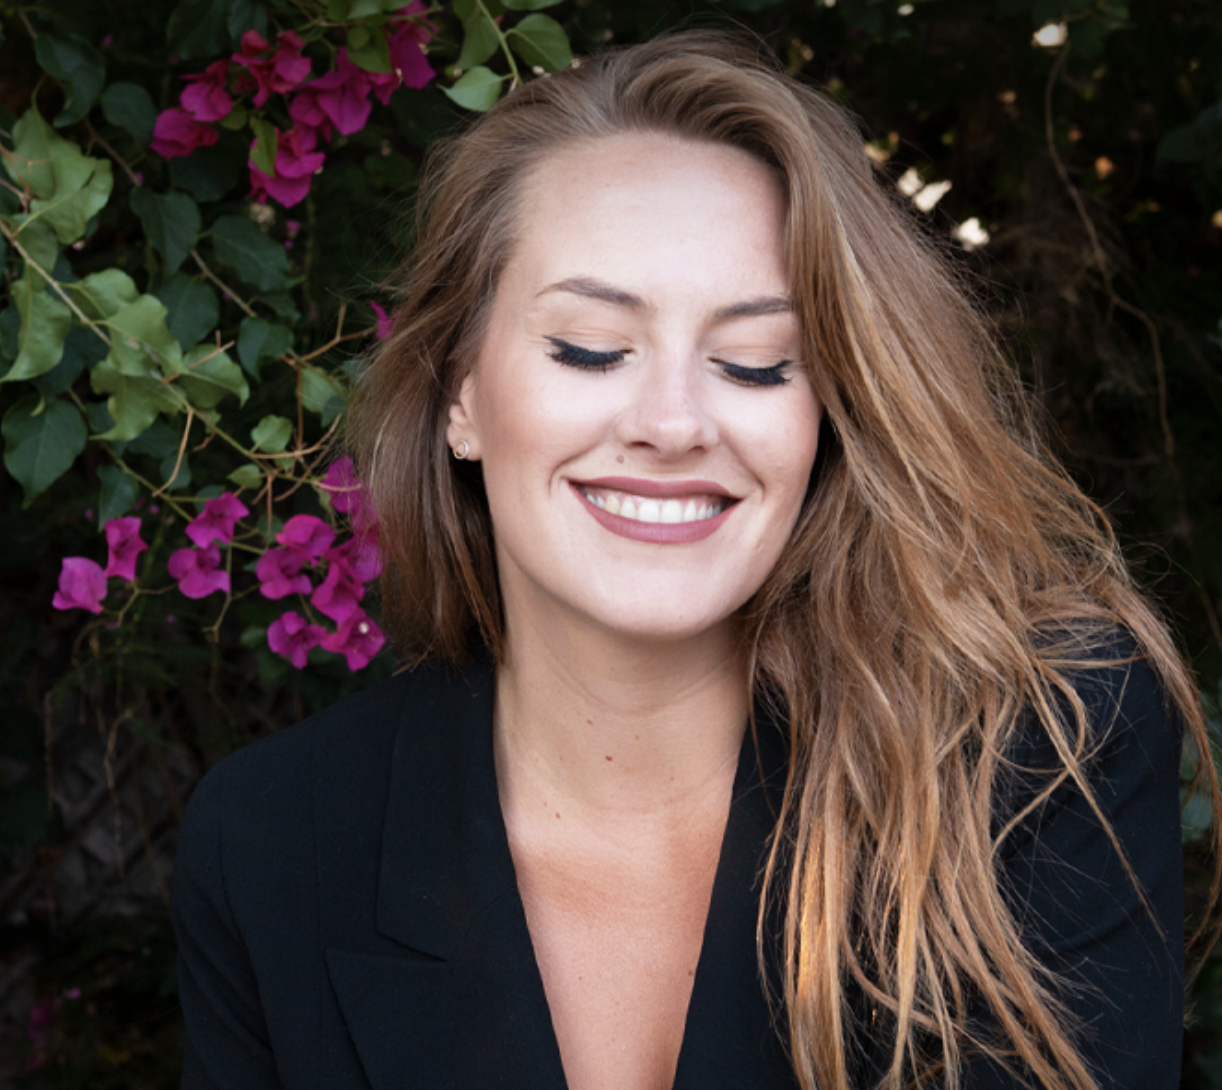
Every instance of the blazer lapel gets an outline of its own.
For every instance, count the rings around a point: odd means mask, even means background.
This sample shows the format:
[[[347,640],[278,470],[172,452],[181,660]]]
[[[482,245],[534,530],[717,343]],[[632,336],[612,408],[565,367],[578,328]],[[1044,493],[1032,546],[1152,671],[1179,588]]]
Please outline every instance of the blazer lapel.
[[[395,741],[378,879],[376,930],[388,942],[378,952],[328,949],[327,964],[331,982],[360,1060],[374,1090],[399,1090],[402,1086],[565,1090],[563,1068],[516,881],[498,799],[492,745],[492,669],[485,661],[458,680],[439,671],[414,692]]]
[[[685,1028],[673,1090],[703,1090],[712,1086],[728,1090],[797,1090],[798,1084],[775,1026],[784,1026],[784,1014],[778,1002],[775,1018],[766,996],[756,953],[759,900],[768,842],[778,814],[785,781],[785,740],[762,706],[757,706],[757,734],[744,739]]]

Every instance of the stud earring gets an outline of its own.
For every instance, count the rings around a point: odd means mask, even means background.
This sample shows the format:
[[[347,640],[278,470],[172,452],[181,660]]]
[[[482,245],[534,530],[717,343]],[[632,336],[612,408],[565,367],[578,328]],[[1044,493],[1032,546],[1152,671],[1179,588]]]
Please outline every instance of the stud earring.
[[[469,443],[465,440],[459,440],[452,448],[453,457],[457,460],[465,460],[469,452]]]

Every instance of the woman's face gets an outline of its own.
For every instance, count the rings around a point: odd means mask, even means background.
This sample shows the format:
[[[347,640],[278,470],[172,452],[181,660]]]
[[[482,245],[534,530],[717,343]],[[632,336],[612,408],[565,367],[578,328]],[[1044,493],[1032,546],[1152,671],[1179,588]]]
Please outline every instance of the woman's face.
[[[783,253],[784,203],[780,185],[759,162],[735,149],[657,135],[625,134],[553,154],[525,183],[515,249],[497,287],[481,352],[451,411],[447,439],[469,443],[469,456],[482,462],[508,624],[587,624],[645,640],[687,639],[724,625],[763,583],[784,548],[799,513],[815,456],[821,409],[807,378],[798,324],[790,305]]]

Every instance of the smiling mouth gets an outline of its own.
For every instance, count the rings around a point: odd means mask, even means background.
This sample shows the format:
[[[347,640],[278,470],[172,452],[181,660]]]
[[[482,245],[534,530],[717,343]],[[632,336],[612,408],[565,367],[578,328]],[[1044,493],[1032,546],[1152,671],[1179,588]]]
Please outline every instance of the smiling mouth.
[[[578,484],[578,491],[592,504],[610,514],[636,522],[663,524],[695,523],[715,518],[733,501],[724,496],[698,495],[682,497],[645,497],[621,491]]]

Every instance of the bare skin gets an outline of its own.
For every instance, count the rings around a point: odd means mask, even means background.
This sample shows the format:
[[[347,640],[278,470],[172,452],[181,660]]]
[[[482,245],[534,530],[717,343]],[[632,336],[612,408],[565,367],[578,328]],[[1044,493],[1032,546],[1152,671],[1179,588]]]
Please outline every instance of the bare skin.
[[[726,820],[746,709],[741,667],[731,658],[712,676],[694,674],[684,699],[674,702],[675,674],[643,682],[640,669],[578,679],[546,649],[513,657],[523,668],[507,668],[498,682],[496,753],[501,800],[520,890],[570,1090],[663,1090],[672,1086]],[[548,694],[546,713],[527,694]],[[700,723],[699,747],[685,753]],[[651,699],[663,688],[670,698],[665,703]]]
[[[520,891],[570,1090],[666,1090],[673,1085],[748,709],[748,681],[736,613],[772,570],[798,516],[814,458],[821,410],[800,357],[802,341],[788,298],[782,196],[768,171],[741,151],[634,133],[555,153],[529,178],[518,222],[519,239],[494,296],[482,351],[451,409],[447,438],[481,463],[494,529],[509,656],[498,670],[494,733],[499,794]],[[673,502],[671,522],[642,529],[624,500],[639,489],[633,503],[645,517],[644,494]]]

